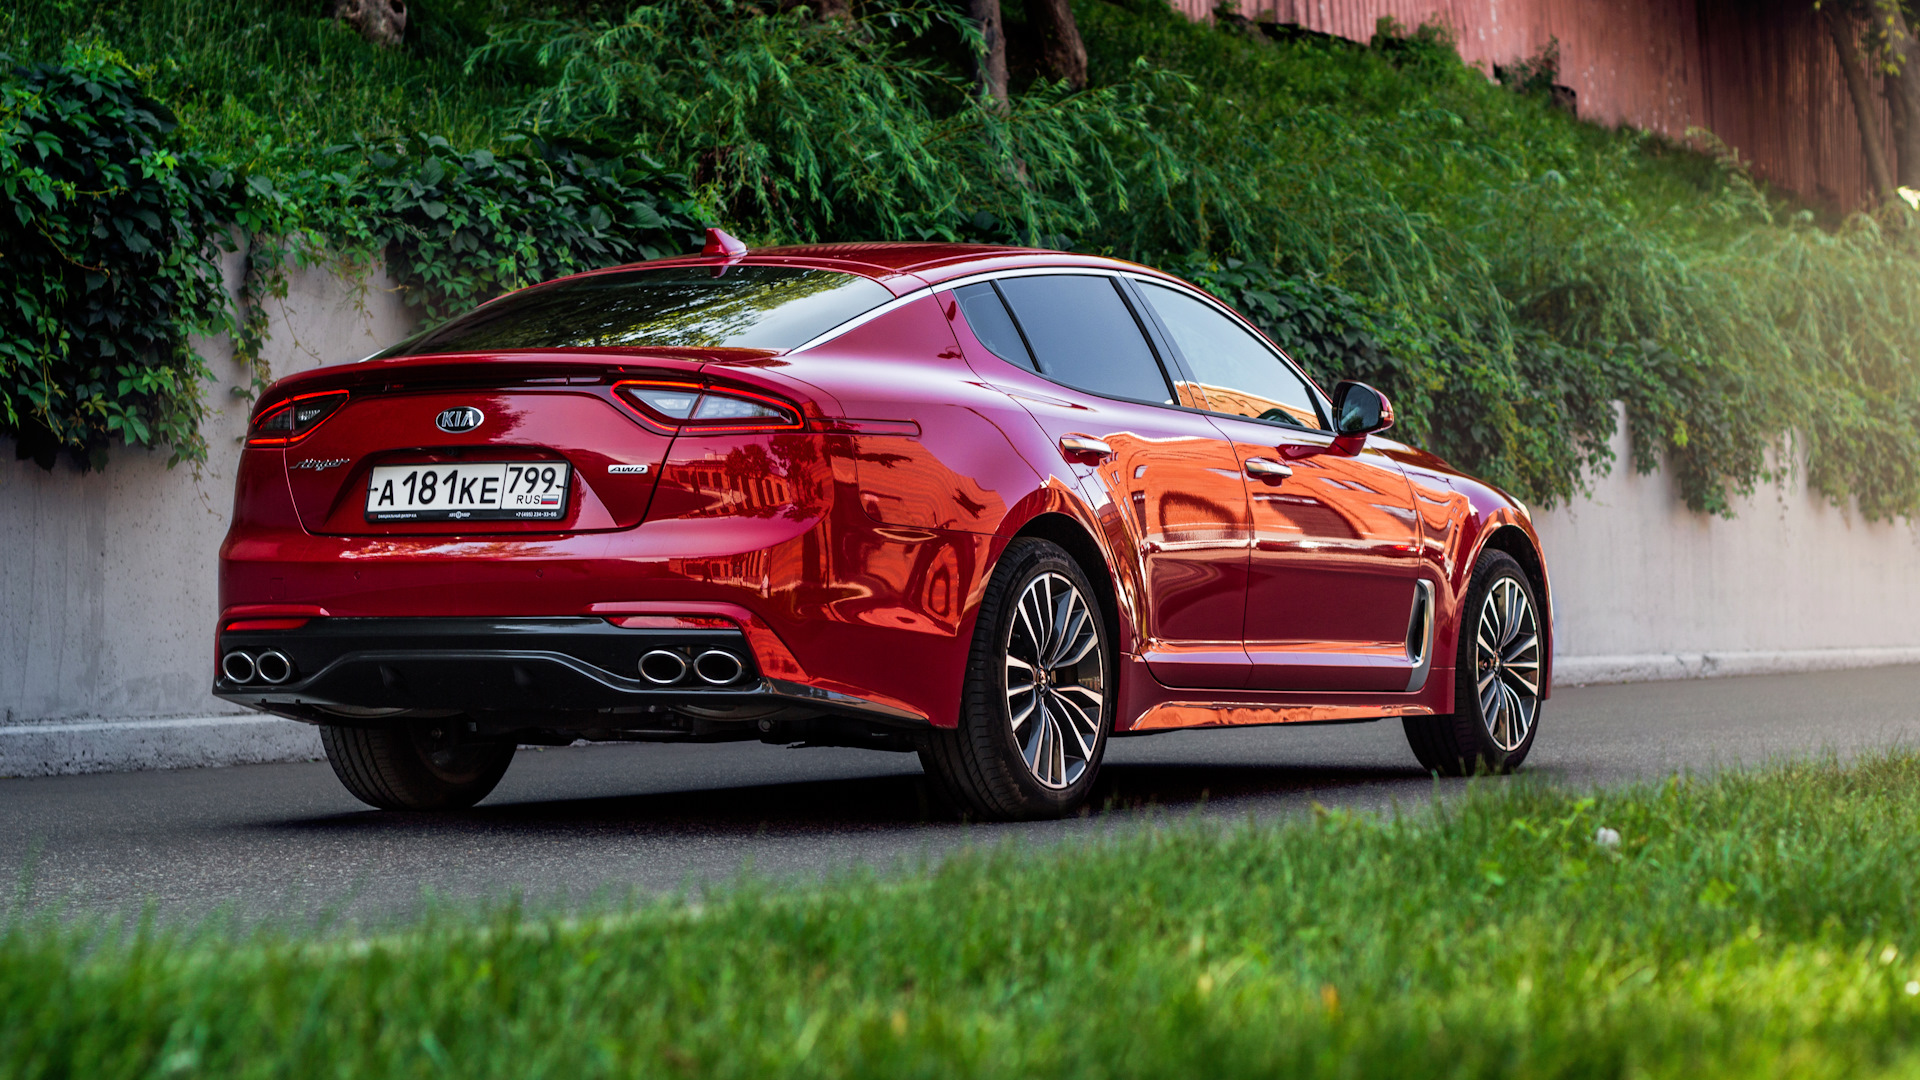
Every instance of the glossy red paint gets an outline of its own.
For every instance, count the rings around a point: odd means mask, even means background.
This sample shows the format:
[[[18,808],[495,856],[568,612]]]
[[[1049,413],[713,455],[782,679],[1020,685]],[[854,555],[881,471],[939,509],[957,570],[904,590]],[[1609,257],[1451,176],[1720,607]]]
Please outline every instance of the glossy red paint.
[[[1176,280],[1143,267],[1088,256],[960,245],[876,244],[777,249],[663,261],[662,265],[796,265],[854,272],[884,284],[898,299],[804,350],[608,349],[405,357],[303,372],[268,389],[257,417],[313,394],[347,394],[347,402],[292,446],[249,445],[239,468],[233,524],[221,551],[222,621],[280,618],[596,618],[638,632],[739,628],[760,674],[824,710],[893,724],[954,726],[980,599],[1000,552],[1023,533],[1077,538],[1088,575],[1102,584],[1119,653],[1117,731],[1451,712],[1459,611],[1473,561],[1488,543],[1526,554],[1551,634],[1550,594],[1538,540],[1523,506],[1429,455],[1383,437],[1336,438],[1202,413],[1183,383],[1175,406],[1109,399],[1061,385],[989,353],[961,314],[950,285],[993,273],[1052,267]],[[564,520],[372,523],[362,514],[368,475],[378,464],[564,460],[573,473]],[[793,420],[702,429],[636,406],[623,387],[664,382],[775,403]],[[1419,581],[1432,586],[1437,622],[1426,671],[1415,672],[1406,645]],[[466,406],[485,414],[478,428],[452,435],[435,427],[441,412]],[[1253,457],[1285,459],[1294,473],[1277,484],[1247,475]]]
[[[1250,688],[1404,693],[1416,666],[1407,656],[1406,641],[1422,567],[1413,493],[1405,476],[1378,447],[1354,454],[1307,452],[1332,447],[1334,436],[1304,432],[1279,432],[1271,426],[1218,417],[1214,420],[1232,440],[1240,461],[1277,455],[1292,464],[1292,476],[1272,480],[1246,476],[1254,520],[1244,634],[1254,667]]]

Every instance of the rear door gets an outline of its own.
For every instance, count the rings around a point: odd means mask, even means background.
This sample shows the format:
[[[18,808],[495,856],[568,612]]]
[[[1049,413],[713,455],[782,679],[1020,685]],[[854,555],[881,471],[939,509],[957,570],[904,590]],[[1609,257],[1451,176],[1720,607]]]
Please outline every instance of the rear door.
[[[1253,527],[1244,633],[1251,664],[1250,689],[1404,692],[1416,668],[1407,643],[1417,597],[1418,528],[1410,485],[1394,461],[1373,447],[1351,457],[1334,452],[1318,395],[1288,361],[1234,319],[1194,294],[1142,280],[1134,285],[1156,317],[1194,384],[1189,392],[1230,440],[1248,495]]]
[[[1055,445],[1075,439],[1103,442],[1112,453],[1096,463],[1090,457],[1077,470],[1095,505],[1108,507],[1138,554],[1148,616],[1147,639],[1138,646],[1155,678],[1171,686],[1232,689],[1246,682],[1249,662],[1240,640],[1247,566],[1248,506],[1232,448],[1203,414],[1179,408],[1173,387],[1137,315],[1115,279],[1100,274],[1013,276],[954,291],[973,341],[961,340],[970,351],[983,348],[1006,363],[977,356],[975,366],[1025,406]]]

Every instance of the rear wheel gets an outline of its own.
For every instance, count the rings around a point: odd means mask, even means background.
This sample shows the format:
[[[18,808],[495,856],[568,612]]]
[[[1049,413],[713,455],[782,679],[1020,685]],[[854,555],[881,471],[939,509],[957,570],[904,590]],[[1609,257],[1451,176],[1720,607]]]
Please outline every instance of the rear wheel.
[[[985,819],[1014,820],[1063,816],[1083,805],[1095,781],[1112,725],[1111,659],[1105,621],[1091,584],[1067,552],[1045,540],[1022,537],[1009,546],[996,568],[978,615],[958,728],[932,732],[920,753],[924,769],[961,812]]]
[[[462,723],[456,718],[442,720],[410,720],[379,727],[321,726],[321,738],[330,764],[339,780],[355,797],[376,808],[392,810],[434,810],[463,809],[474,805],[494,789],[511,763],[516,747],[513,743],[463,741]]]
[[[1489,550],[1479,558],[1462,611],[1455,675],[1455,710],[1452,716],[1406,717],[1402,722],[1416,758],[1430,771],[1455,777],[1476,771],[1507,772],[1520,767],[1533,745],[1541,711],[1540,680],[1544,644],[1534,590],[1517,561],[1503,551]]]

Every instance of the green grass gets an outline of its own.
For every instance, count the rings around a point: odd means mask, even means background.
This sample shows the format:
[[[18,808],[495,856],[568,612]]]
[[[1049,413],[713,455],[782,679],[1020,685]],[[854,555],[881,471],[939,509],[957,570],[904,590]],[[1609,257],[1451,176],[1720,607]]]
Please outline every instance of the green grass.
[[[242,0],[207,4],[193,0],[7,0],[0,4],[0,50],[19,60],[57,60],[70,39],[92,38],[112,47],[152,75],[151,91],[178,114],[183,142],[223,164],[249,162],[263,139],[276,146],[292,145],[319,161],[318,150],[357,138],[392,139],[424,132],[442,135],[464,148],[492,148],[506,129],[500,114],[524,92],[509,73],[469,75],[463,69],[468,53],[484,41],[487,22],[534,5],[482,0],[436,0],[411,6],[412,29],[403,49],[377,49],[340,24],[320,17],[322,1]]]
[[[0,1075],[15,1077],[279,1076],[986,1076],[1874,1076],[1920,1072],[1920,754],[1898,753],[1843,767],[1829,760],[1584,796],[1520,780],[1483,781],[1463,799],[1393,821],[1326,813],[1290,824],[1217,827],[1193,823],[1025,852],[1011,845],[955,856],[930,869],[787,889],[747,883],[589,918],[536,917],[510,909],[472,917],[445,914],[373,939],[205,929],[79,928],[48,918],[15,919],[0,935]],[[1617,849],[1594,843],[1602,824],[1622,833]]]

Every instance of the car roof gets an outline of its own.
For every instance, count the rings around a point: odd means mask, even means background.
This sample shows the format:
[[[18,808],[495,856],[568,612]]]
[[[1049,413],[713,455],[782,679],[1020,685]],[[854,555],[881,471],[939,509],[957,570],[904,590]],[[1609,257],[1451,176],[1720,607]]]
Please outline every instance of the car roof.
[[[873,242],[859,243],[796,245],[751,249],[743,256],[684,256],[608,268],[600,273],[673,265],[789,265],[841,271],[870,278],[886,286],[897,295],[978,273],[1028,267],[1075,267],[1138,272],[1168,279],[1172,276],[1148,267],[1111,258],[1044,249],[962,243]]]

